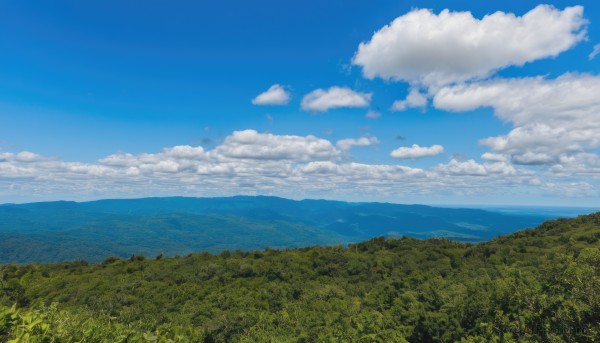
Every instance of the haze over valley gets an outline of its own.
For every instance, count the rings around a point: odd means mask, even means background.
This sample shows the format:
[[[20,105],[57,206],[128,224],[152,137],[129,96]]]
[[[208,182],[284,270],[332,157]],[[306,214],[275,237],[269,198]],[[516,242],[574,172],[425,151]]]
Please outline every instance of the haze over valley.
[[[105,200],[86,202],[50,202],[15,205],[10,204],[0,205],[0,263],[19,262],[56,262],[81,259],[97,263],[109,256],[128,257],[133,254],[153,257],[162,254],[166,256],[183,255],[198,251],[220,253],[224,250],[261,250],[266,247],[281,249],[317,245],[344,245],[381,236],[390,237],[443,238],[472,243],[491,239],[496,236],[539,225],[543,220],[560,216],[549,213],[510,214],[476,209],[455,209],[417,205],[405,205],[381,203],[353,203],[319,200],[292,201],[281,197],[239,197],[225,198],[156,198]]]

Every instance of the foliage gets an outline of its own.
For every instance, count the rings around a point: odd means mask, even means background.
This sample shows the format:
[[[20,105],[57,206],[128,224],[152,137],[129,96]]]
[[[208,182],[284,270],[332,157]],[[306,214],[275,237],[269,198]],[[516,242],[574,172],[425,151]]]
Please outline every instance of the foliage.
[[[42,310],[17,310],[14,306],[10,308],[0,308],[0,338],[8,338],[7,343],[25,342],[29,343],[46,342],[176,342],[189,342],[188,336],[202,340],[207,336],[202,331],[191,328],[178,328],[165,324],[158,326],[152,331],[148,331],[148,326],[138,322],[124,324],[117,321],[112,317],[102,313],[93,313],[88,310],[81,310],[74,311],[58,310],[57,304],[53,304]]]
[[[53,264],[0,265],[0,340],[39,342],[319,342],[451,342],[600,342],[600,297],[599,292],[600,252],[597,241],[600,236],[600,213],[575,218],[549,221],[534,229],[525,230],[483,243],[469,244],[443,239],[418,240],[413,238],[391,239],[381,237],[357,244],[280,250],[228,251],[219,254],[197,253],[182,257],[144,258],[135,254],[127,259],[111,257],[98,264],[77,261]]]

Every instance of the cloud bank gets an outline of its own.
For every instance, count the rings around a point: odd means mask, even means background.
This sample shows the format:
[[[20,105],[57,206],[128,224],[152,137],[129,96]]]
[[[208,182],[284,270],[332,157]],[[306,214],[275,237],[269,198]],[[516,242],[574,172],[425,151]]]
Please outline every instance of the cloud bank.
[[[451,111],[468,111],[483,107],[491,107],[499,118],[512,124],[513,128],[508,134],[484,138],[479,142],[483,145],[489,147],[492,152],[510,158],[513,163],[528,165],[553,164],[560,165],[572,158],[587,152],[600,146],[600,83],[600,76],[585,74],[567,74],[555,79],[548,79],[541,77],[505,79],[495,79],[483,82],[444,87],[438,91],[433,100],[435,108]]]
[[[375,137],[341,140],[335,145],[327,140],[311,136],[276,135],[249,130],[232,132],[220,145],[209,151],[200,146],[178,146],[166,148],[156,153],[129,154],[125,152],[109,155],[93,163],[69,162],[28,152],[12,153],[0,153],[0,193],[5,197],[27,194],[28,199],[55,199],[76,194],[83,198],[157,196],[166,195],[215,196],[242,194],[270,194],[294,198],[305,197],[323,197],[354,200],[359,193],[362,199],[398,199],[403,197],[467,195],[482,194],[493,191],[514,192],[535,187],[540,191],[549,181],[555,188],[574,181],[557,177],[542,181],[526,169],[514,167],[509,161],[492,160],[481,163],[471,160],[464,162],[453,160],[425,169],[393,164],[370,164],[353,162],[352,157],[343,152],[355,146],[365,146],[379,143]],[[440,152],[440,147],[410,148],[404,156],[416,158]]]

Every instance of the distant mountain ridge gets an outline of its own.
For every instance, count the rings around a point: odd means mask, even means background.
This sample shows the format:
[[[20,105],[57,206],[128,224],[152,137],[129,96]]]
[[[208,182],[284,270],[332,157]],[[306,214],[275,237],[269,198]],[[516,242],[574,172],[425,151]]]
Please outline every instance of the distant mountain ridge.
[[[550,216],[504,214],[478,209],[456,209],[417,205],[406,205],[386,203],[353,203],[324,200],[303,200],[299,201],[267,196],[236,196],[219,198],[199,198],[177,197],[128,199],[112,199],[83,202],[63,201],[0,205],[0,263],[15,262],[54,262],[77,259],[83,259],[94,262],[99,261],[110,255],[125,257],[134,254],[153,256],[163,253],[167,255],[182,255],[197,251],[248,250],[261,249],[267,246],[275,248],[290,248],[317,245],[345,244],[380,236],[398,237],[405,235],[419,238],[442,237],[467,242],[478,242],[521,229],[536,226]]]

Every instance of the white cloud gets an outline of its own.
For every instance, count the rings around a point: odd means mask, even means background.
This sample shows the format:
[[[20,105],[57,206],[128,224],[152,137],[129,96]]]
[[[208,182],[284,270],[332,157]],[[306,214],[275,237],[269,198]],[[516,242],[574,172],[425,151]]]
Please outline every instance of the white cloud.
[[[473,160],[468,160],[463,162],[453,159],[451,161],[445,164],[440,164],[434,169],[441,174],[446,174],[458,176],[485,176],[492,175],[515,176],[519,175],[522,176],[532,175],[525,171],[517,171],[511,164],[502,161],[482,164],[478,163]]]
[[[309,93],[303,97],[301,104],[302,110],[309,111],[323,112],[333,108],[350,107],[368,107],[371,100],[372,93],[363,93],[354,91],[346,87],[341,87],[333,86],[326,90],[322,89],[317,89]]]
[[[520,17],[510,13],[498,12],[485,16],[481,19],[474,18],[470,12],[452,12],[445,10],[436,15],[429,10],[421,9],[412,11],[395,19],[391,24],[385,26],[375,33],[369,41],[361,43],[351,63],[361,66],[365,77],[370,78],[380,77],[385,79],[400,80],[425,87],[446,85],[452,83],[486,77],[498,70],[510,66],[518,66],[542,58],[553,57],[570,48],[585,38],[587,22],[583,17],[583,6],[568,7],[561,11],[549,5],[540,5]]]
[[[556,175],[566,176],[573,175],[582,176],[588,178],[600,178],[600,156],[594,153],[579,153],[566,156],[564,155],[559,157],[557,163],[551,166],[550,171]]]
[[[321,160],[335,160],[340,156],[340,152],[327,140],[318,138],[311,135],[305,137],[289,135],[275,135],[267,133],[259,133],[254,130],[245,130],[243,131],[236,131],[226,138],[223,144],[216,148],[216,152],[220,155],[224,157],[243,159],[270,160],[293,160],[298,161]]]
[[[284,105],[288,104],[291,98],[291,93],[282,86],[278,84],[274,84],[266,91],[260,94],[253,99],[252,100],[252,104],[257,105]]]
[[[597,197],[598,193],[597,188],[591,184],[587,182],[561,182],[559,183],[549,182],[541,185],[541,189],[547,194],[553,196],[557,196],[573,198]]]
[[[391,109],[393,111],[404,111],[410,108],[422,108],[426,107],[427,103],[427,96],[423,94],[417,89],[413,87],[407,96],[405,100],[398,100],[393,103]]]
[[[484,107],[492,107],[496,115],[504,121],[512,123],[514,127],[508,134],[482,139],[481,144],[489,147],[494,153],[510,156],[513,162],[519,164],[558,164],[562,158],[600,147],[600,85],[600,76],[583,74],[566,74],[556,79],[546,79],[541,77],[513,79],[497,79],[484,82],[444,87],[439,90],[433,100],[435,108],[453,111],[466,111]]]
[[[25,162],[35,162],[43,160],[48,159],[48,158],[42,156],[28,151],[24,151],[15,155],[15,157],[18,161]]]
[[[415,159],[434,156],[441,154],[444,150],[443,146],[439,145],[433,145],[429,147],[422,147],[414,143],[411,147],[400,147],[394,150],[390,154],[390,156],[397,159]]]
[[[593,51],[588,55],[589,60],[593,60],[599,53],[600,55],[600,44],[597,44],[593,47]]]
[[[454,159],[453,159],[447,164],[440,164],[437,169],[443,173],[458,175],[463,175],[482,176],[487,175],[487,171],[484,166],[472,160],[469,160],[464,162],[460,162]]]
[[[496,154],[487,152],[481,155],[482,160],[483,159],[489,161],[504,162],[508,162],[509,158],[507,156],[500,154]]]
[[[180,146],[174,146],[176,147],[168,148],[164,149],[165,156],[173,157],[177,158],[198,159],[203,159],[206,155],[204,150],[202,147]]]
[[[336,142],[336,146],[341,149],[346,151],[351,149],[354,146],[368,146],[375,145],[380,143],[378,139],[375,137],[360,137],[362,138],[354,139],[351,138],[339,140]]]
[[[376,119],[381,117],[381,113],[378,112],[373,110],[370,110],[366,113],[365,117],[369,119]]]

